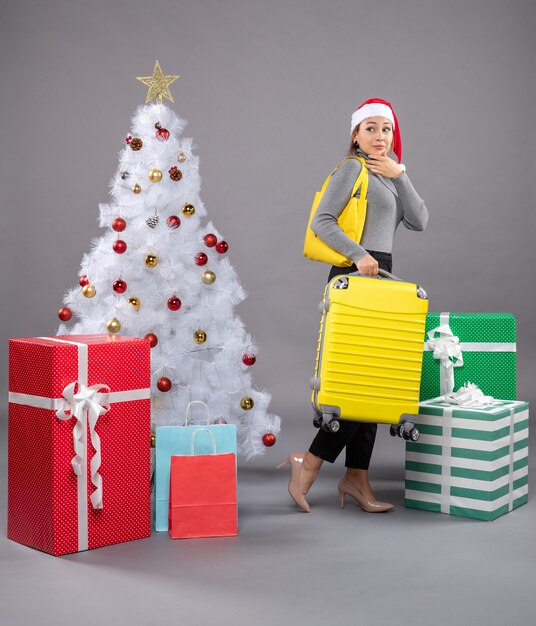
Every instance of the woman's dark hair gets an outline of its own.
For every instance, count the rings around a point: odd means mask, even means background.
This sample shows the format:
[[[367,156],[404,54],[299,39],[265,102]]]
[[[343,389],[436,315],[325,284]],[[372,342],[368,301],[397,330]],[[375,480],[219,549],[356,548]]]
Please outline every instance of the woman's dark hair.
[[[357,148],[356,147],[352,138],[351,140],[350,145],[347,154],[347,156],[355,156]],[[354,134],[359,128],[360,124],[358,124],[353,130],[351,134],[351,138]]]

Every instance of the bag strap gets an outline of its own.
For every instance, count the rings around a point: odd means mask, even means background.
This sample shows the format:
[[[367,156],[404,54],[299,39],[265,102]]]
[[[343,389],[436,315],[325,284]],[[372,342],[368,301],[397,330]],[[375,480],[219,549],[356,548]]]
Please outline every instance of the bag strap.
[[[357,178],[355,183],[350,197],[356,196],[355,195],[360,186],[361,188],[361,197],[366,199],[366,195],[368,188],[368,171],[365,165],[365,160],[361,157],[346,157],[337,167],[337,168],[346,160],[350,159],[354,159],[358,160],[361,164],[361,170]]]
[[[323,194],[332,176],[337,170],[346,160],[353,159],[358,160],[361,164],[361,170],[354,184],[350,198],[354,197],[361,185],[361,197],[365,199],[368,189],[368,171],[365,165],[365,158],[354,156],[347,156],[332,170],[326,179],[322,187],[321,192]]]
[[[194,400],[190,402],[189,402],[187,406],[186,413],[185,422],[185,426],[188,426],[188,420],[190,416],[190,409],[192,405],[196,404],[200,404],[205,407],[206,411],[207,426],[208,424],[209,426],[210,422],[209,409],[207,404],[205,402],[198,400]]]
[[[194,431],[191,436],[190,445],[190,455],[193,456],[195,455],[195,438],[198,433],[202,431],[206,432],[210,435],[212,444],[212,454],[216,455],[216,443],[215,438],[213,434],[209,429],[205,428],[199,428]]]
[[[355,196],[359,187],[361,187],[361,191],[360,198],[366,200],[367,196],[368,188],[368,181],[369,177],[368,174],[368,170],[365,165],[365,160],[361,157],[348,157],[351,158],[357,158],[361,163],[362,167],[359,175],[353,188],[351,197]]]

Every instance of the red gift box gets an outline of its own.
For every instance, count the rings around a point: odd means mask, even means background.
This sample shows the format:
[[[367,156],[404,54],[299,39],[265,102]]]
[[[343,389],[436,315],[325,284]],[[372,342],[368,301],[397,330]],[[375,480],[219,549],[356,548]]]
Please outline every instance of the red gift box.
[[[147,340],[113,335],[69,336],[11,339],[9,346],[8,489],[8,538],[54,555],[60,555],[150,536],[150,345]]]

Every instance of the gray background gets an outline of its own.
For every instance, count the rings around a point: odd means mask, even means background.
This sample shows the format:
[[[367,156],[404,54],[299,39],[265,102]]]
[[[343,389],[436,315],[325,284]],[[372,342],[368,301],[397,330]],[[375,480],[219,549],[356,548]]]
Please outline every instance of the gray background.
[[[230,258],[250,296],[238,311],[259,344],[255,383],[273,393],[272,410],[284,419],[280,442],[263,458],[240,466],[240,538],[227,540],[171,542],[166,535],[56,560],[0,538],[0,616],[6,624],[71,623],[75,612],[81,613],[80,624],[90,623],[92,599],[98,593],[109,623],[152,624],[175,619],[187,624],[298,623],[421,624],[525,624],[533,621],[535,547],[533,503],[489,525],[403,509],[403,444],[380,431],[371,473],[378,495],[393,500],[398,509],[387,516],[366,515],[355,507],[337,511],[336,483],[342,464],[324,469],[311,497],[312,514],[296,514],[285,493],[285,475],[275,475],[269,468],[292,448],[305,448],[312,436],[308,381],[311,375],[318,328],[317,306],[328,269],[301,257],[304,228],[314,192],[347,148],[351,112],[367,97],[381,97],[393,102],[399,118],[408,173],[431,212],[425,233],[398,232],[394,248],[395,274],[422,284],[430,293],[430,310],[511,311],[518,317],[518,397],[533,401],[535,368],[533,243],[536,193],[534,188],[535,8],[533,1],[409,1],[368,3],[346,0],[113,1],[21,0],[3,7],[0,29],[1,104],[1,198],[2,338],[53,334],[64,290],[76,283],[80,260],[92,238],[101,235],[96,219],[136,107],[144,102],[146,90],[134,77],[150,74],[157,57],[165,73],[182,75],[172,87],[175,111],[190,122],[185,134],[193,137],[201,158],[202,196],[211,218],[230,244]],[[2,473],[5,477],[5,422],[2,418]],[[0,363],[5,391],[7,358]],[[5,520],[5,498],[1,495],[0,513]]]

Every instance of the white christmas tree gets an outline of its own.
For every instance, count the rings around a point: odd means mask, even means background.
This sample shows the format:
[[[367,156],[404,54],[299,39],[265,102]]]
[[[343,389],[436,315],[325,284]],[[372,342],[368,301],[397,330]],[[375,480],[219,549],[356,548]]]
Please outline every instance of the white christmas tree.
[[[208,405],[210,420],[237,424],[239,451],[247,458],[257,455],[273,444],[280,429],[280,418],[268,413],[270,395],[253,387],[250,369],[256,359],[256,347],[233,308],[246,297],[228,257],[228,245],[211,222],[206,222],[207,213],[200,197],[199,158],[192,153],[192,139],[181,137],[186,123],[162,103],[162,96],[172,100],[168,85],[178,77],[164,76],[157,60],[152,76],[139,79],[150,87],[147,102],[155,98],[158,102],[139,107],[132,120],[131,131],[119,156],[119,167],[111,182],[112,203],[100,205],[100,225],[108,231],[92,243],[92,250],[82,258],[80,285],[68,291],[58,315],[62,321],[57,335],[115,333],[147,338],[151,342],[152,398],[152,422],[157,425],[183,425],[189,402],[199,399]]]

